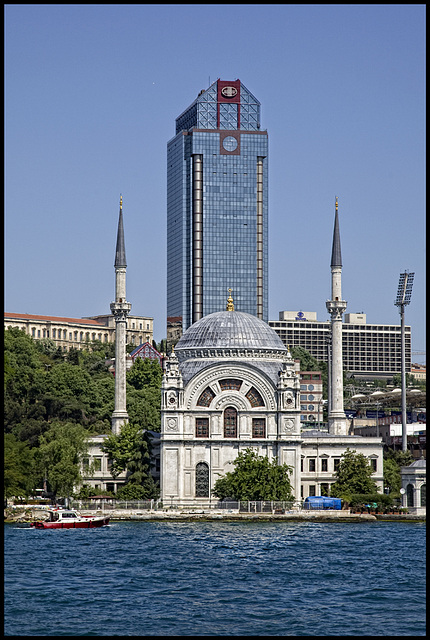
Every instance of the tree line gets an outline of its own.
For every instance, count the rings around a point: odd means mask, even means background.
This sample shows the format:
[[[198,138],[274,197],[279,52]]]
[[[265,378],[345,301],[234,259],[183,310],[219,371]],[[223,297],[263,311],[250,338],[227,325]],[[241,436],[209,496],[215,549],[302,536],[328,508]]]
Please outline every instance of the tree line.
[[[17,328],[8,328],[4,333],[4,487],[5,497],[18,496],[29,497],[47,481],[53,495],[70,495],[74,487],[82,482],[81,463],[88,449],[88,439],[93,435],[110,434],[115,390],[114,377],[107,367],[114,356],[115,345],[111,343],[92,342],[85,349],[62,352],[51,339],[35,340]],[[144,487],[152,498],[157,492],[149,472],[150,443],[146,431],[160,431],[161,382],[162,371],[158,361],[138,359],[127,373],[127,409],[130,421],[130,430],[123,436],[133,440],[133,454],[127,462],[127,484]],[[107,444],[114,456],[119,455],[120,445],[110,438]],[[120,467],[124,460],[119,457],[114,463],[114,471]]]

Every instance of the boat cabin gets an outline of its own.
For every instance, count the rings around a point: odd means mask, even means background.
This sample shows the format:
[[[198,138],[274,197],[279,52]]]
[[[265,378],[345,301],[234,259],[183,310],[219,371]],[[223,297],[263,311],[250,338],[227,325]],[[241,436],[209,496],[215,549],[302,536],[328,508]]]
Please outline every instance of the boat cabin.
[[[49,516],[47,520],[49,522],[55,522],[61,520],[76,518],[80,518],[76,512],[72,511],[55,511],[51,510],[53,511],[49,511]]]

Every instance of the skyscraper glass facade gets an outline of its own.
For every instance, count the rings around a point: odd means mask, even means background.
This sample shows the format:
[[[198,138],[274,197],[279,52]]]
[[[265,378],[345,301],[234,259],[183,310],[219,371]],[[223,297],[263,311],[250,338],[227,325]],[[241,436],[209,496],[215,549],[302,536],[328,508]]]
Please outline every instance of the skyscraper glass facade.
[[[260,130],[260,104],[239,80],[231,81],[217,80],[194,101],[176,120],[176,136],[168,142],[167,217],[168,255],[167,278],[167,322],[183,331],[202,316],[225,309],[229,289],[231,289],[236,310],[252,314],[268,321],[268,240],[267,236],[268,184],[268,132]]]

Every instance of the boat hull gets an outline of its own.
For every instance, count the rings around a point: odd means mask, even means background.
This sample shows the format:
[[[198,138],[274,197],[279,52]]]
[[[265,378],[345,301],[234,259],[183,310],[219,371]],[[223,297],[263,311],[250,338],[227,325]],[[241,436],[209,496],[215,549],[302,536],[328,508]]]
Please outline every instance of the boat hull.
[[[43,521],[33,522],[31,525],[37,529],[63,529],[86,528],[95,528],[105,526],[109,524],[110,517],[103,517],[101,518],[83,518],[76,521],[70,521],[48,522]]]

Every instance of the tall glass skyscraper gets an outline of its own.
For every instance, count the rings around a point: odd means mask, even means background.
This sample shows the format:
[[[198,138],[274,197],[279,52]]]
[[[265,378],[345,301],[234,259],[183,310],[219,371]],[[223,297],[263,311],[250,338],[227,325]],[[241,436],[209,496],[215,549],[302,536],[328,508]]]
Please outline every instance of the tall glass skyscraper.
[[[268,316],[268,165],[268,131],[260,131],[260,103],[239,80],[223,81],[218,79],[206,90],[202,90],[194,101],[176,120],[176,136],[168,142],[167,175],[167,300],[168,336],[174,336],[176,327],[179,335],[199,318],[224,309],[231,288],[236,310],[253,314],[267,322]]]

